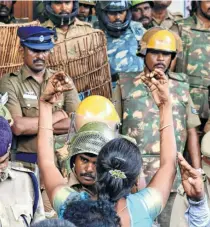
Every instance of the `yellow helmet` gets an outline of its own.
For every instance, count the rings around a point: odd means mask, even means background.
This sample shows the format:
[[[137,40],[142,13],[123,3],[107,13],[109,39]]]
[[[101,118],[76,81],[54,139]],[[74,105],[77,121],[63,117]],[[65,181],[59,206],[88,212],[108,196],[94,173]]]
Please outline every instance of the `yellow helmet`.
[[[178,40],[175,34],[172,32],[168,30],[166,30],[160,27],[155,27],[150,29],[145,33],[140,42],[140,49],[138,50],[137,55],[141,55],[145,56],[146,54],[147,49],[159,50],[162,51],[172,53],[176,53],[178,48]]]
[[[106,98],[102,96],[93,95],[88,97],[81,102],[76,112],[75,117],[75,126],[77,131],[85,124],[89,122],[103,122],[109,125],[111,128],[116,129],[116,126],[120,124],[120,119],[114,106],[111,102],[111,101]]]

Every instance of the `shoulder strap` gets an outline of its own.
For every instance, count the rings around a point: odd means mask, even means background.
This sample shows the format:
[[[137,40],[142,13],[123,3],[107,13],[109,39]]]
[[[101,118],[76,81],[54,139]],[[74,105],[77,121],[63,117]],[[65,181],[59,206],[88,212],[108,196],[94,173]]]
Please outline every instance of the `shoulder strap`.
[[[37,209],[39,200],[39,187],[37,179],[34,173],[32,172],[28,172],[28,173],[31,178],[33,184],[34,192],[34,197],[33,212],[33,217]]]

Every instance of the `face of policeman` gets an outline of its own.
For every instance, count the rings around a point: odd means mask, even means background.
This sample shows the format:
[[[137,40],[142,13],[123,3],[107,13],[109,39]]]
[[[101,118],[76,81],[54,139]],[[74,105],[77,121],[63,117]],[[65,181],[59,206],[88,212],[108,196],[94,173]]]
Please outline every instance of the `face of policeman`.
[[[91,186],[95,184],[96,178],[96,166],[97,156],[91,154],[90,156],[88,153],[85,153],[81,154],[77,154],[75,158],[74,165],[74,170],[77,177],[77,178],[82,185]]]
[[[198,3],[199,7],[198,8],[198,13],[202,15],[201,16],[205,17],[206,19],[210,20],[210,1],[201,1],[199,2]]]
[[[151,72],[155,70],[153,69],[157,69],[156,68],[164,72],[166,72],[170,65],[172,58],[172,57],[171,53],[163,52],[156,50],[149,50],[146,55],[145,59],[146,65]]]
[[[51,3],[51,7],[55,13],[61,15],[61,16],[65,16],[71,13],[72,13],[73,7],[73,0],[69,1],[54,1]]]
[[[32,72],[38,73],[45,69],[46,65],[46,62],[49,56],[50,52],[50,50],[39,50],[31,49],[27,47],[24,47],[24,62]]]
[[[127,15],[127,11],[123,10],[125,11],[110,12],[112,11],[107,12],[107,14],[108,18],[111,23],[118,23],[120,24],[124,23],[125,20]]]
[[[0,1],[0,17],[8,17],[10,15],[12,8],[13,4],[14,3],[10,0],[6,1]]]
[[[149,3],[147,2],[145,3],[139,4],[134,7],[133,6],[132,13],[132,20],[141,22],[146,29],[147,27],[151,22],[152,20],[152,9]]]
[[[80,2],[79,7],[79,11],[78,18],[83,21],[90,15],[91,11],[91,6],[86,4],[81,4]]]

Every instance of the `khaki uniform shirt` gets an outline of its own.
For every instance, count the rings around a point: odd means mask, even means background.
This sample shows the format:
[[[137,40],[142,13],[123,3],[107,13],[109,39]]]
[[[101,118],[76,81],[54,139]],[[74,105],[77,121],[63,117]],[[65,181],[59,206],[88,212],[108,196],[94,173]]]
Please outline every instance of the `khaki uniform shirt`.
[[[186,220],[184,215],[189,205],[186,194],[184,191],[182,184],[178,189],[178,192],[176,198],[175,198],[172,210],[170,223],[170,227],[188,227],[188,224]],[[207,179],[204,183],[204,186],[207,199],[209,208],[210,206],[210,184],[208,180]]]
[[[153,22],[152,20],[153,26],[160,26],[166,29],[169,29],[177,33],[178,35],[179,33],[179,28],[176,22],[178,20],[182,19],[183,17],[181,13],[173,13],[169,11],[167,11],[167,14],[164,20],[161,22],[157,20],[153,17]]]
[[[90,45],[91,39],[90,41],[88,37],[85,43],[82,38],[80,37],[89,33],[92,33],[95,29],[92,28],[91,24],[81,21],[76,18],[75,19],[74,23],[70,25],[67,32],[65,32],[61,29],[57,27],[55,29],[55,26],[51,20],[48,20],[41,26],[56,30],[57,40],[55,40],[55,47],[53,48],[54,56],[53,58],[52,56],[52,61],[58,61],[62,58],[64,62],[68,59],[74,59],[78,56],[79,58],[83,51],[87,51],[88,47],[92,45]]]
[[[34,193],[34,189],[31,178],[28,173],[30,170],[25,169],[21,167],[17,167],[14,163],[9,163],[9,171],[8,178],[4,181],[0,183],[0,227],[26,227],[33,223],[38,222],[45,219],[43,203],[42,204],[41,194],[39,195],[39,199],[38,206],[33,217]],[[24,222],[23,215],[28,224],[28,225]]]
[[[3,93],[8,92],[9,99],[6,105],[11,114],[14,119],[15,116],[26,117],[38,117],[39,113],[39,103],[38,101],[41,94],[44,90],[46,86],[48,79],[52,76],[55,71],[48,69],[46,69],[44,76],[44,81],[40,84],[29,74],[26,66],[24,66],[18,71],[4,76],[0,83],[0,91]],[[76,110],[80,101],[75,87],[73,90],[64,93],[61,98],[53,107],[53,112],[63,109],[66,113],[70,113]],[[37,135],[33,135],[27,136],[17,136],[17,152],[24,152],[35,153],[37,150]]]

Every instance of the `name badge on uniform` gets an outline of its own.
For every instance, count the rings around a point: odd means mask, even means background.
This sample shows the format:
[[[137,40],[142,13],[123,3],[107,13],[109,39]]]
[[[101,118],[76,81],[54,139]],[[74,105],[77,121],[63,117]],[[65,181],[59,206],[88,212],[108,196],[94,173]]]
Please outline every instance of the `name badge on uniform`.
[[[23,98],[26,99],[37,100],[37,96],[33,93],[35,92],[27,92],[23,94]]]

